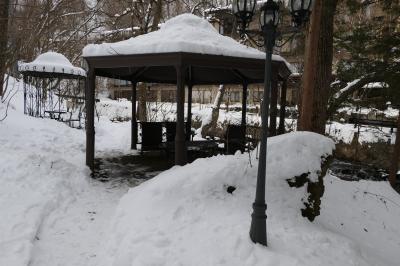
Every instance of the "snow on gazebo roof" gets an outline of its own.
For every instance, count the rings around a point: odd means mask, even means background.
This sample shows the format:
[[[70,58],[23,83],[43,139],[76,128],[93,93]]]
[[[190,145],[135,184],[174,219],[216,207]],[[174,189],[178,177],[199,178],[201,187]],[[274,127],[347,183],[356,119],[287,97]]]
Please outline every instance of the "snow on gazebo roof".
[[[162,24],[159,30],[122,41],[113,43],[91,44],[87,45],[83,50],[83,57],[90,57],[120,55],[150,54],[165,53],[173,53],[180,52],[227,56],[236,57],[261,59],[265,59],[265,53],[253,48],[243,45],[231,38],[220,34],[217,31],[208,21],[192,14],[183,14],[170,19]],[[278,55],[273,55],[273,61],[283,61],[289,66],[285,59]]]
[[[86,77],[86,71],[81,68],[73,66],[69,60],[63,55],[59,53],[53,52],[47,52],[42,54],[41,54],[33,61],[29,63],[20,63],[18,66],[18,70],[21,72],[28,72],[47,73],[51,73],[67,75],[79,76]]]

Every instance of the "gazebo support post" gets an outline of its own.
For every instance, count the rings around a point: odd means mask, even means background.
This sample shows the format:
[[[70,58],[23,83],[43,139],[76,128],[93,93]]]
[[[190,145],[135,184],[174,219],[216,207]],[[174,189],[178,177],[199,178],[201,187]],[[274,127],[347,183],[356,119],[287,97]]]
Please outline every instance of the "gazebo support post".
[[[278,89],[278,79],[277,75],[273,75],[272,78],[271,94],[270,111],[270,119],[269,136],[275,136],[276,134],[277,120],[277,109]]]
[[[95,142],[95,138],[94,117],[95,95],[95,73],[93,68],[89,68],[87,79],[86,88],[86,146],[86,165],[90,167],[91,170],[94,170],[94,164]]]
[[[280,116],[279,123],[278,134],[284,134],[285,132],[285,125],[286,107],[286,101],[287,85],[287,81],[288,80],[284,79],[281,85],[281,89],[280,108]]]
[[[186,140],[189,141],[190,141],[191,136],[192,120],[192,88],[193,88],[192,84],[189,84],[188,87],[188,99],[187,114],[186,131]]]
[[[132,109],[131,128],[131,149],[137,150],[137,138],[138,132],[137,128],[136,109],[136,91],[137,83],[134,81],[132,81],[132,94],[131,99]]]
[[[24,85],[24,114],[27,114],[27,89],[28,79],[25,75],[24,73],[23,77]]]
[[[181,66],[176,67],[177,79],[177,91],[176,95],[177,105],[177,118],[176,125],[175,148],[175,165],[183,165],[187,163],[187,158],[185,134],[184,114],[185,92],[185,67]]]
[[[242,113],[241,122],[241,126],[245,127],[246,126],[246,122],[247,106],[247,101],[248,85],[247,83],[243,83],[242,100]]]

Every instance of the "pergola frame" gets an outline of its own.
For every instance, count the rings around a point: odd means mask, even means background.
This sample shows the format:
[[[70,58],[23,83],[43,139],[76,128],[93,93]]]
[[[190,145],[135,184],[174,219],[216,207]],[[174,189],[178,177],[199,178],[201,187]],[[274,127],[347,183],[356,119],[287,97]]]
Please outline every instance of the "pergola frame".
[[[135,150],[137,142],[136,99],[136,83],[141,82],[146,82],[168,84],[176,84],[177,88],[176,98],[177,106],[177,112],[175,146],[175,165],[183,165],[187,163],[186,145],[191,127],[191,118],[192,88],[196,85],[238,84],[243,86],[242,119],[242,125],[246,125],[246,102],[247,88],[249,84],[264,83],[264,74],[265,60],[261,59],[181,52],[172,53],[141,54],[125,55],[95,56],[85,57],[89,68],[87,78],[86,106],[87,110],[86,133],[86,163],[92,170],[94,166],[95,144],[94,112],[95,98],[95,80],[96,76],[115,78],[132,82],[132,117],[131,148]],[[282,81],[286,80],[291,72],[284,61],[273,61],[273,76]],[[185,137],[184,111],[185,97],[185,86],[188,86],[188,113],[186,129],[187,133]]]
[[[22,74],[24,85],[24,114],[40,117],[45,117],[45,113],[52,113],[55,118],[54,112],[59,114],[58,119],[60,119],[60,104],[59,106],[58,112],[53,110],[54,106],[51,107],[50,110],[45,110],[45,108],[41,108],[35,110],[35,112],[29,109],[27,101],[28,101],[29,88],[33,87],[36,92],[41,91],[41,101],[49,101],[50,96],[50,92],[56,90],[52,86],[53,80],[58,86],[58,102],[59,102],[68,98],[79,99],[83,99],[83,97],[78,95],[74,95],[66,94],[64,89],[60,89],[59,83],[64,80],[73,80],[77,81],[78,85],[78,94],[85,92],[81,86],[81,81],[86,80],[86,75],[83,75],[84,71],[78,73],[58,72],[54,72],[44,71],[45,67],[41,68],[38,68],[38,70],[32,70],[28,66],[27,68],[21,67],[18,72]],[[79,128],[81,128],[81,121],[82,109],[80,109],[78,119],[79,124]],[[48,83],[44,87],[45,82],[45,80]],[[45,97],[43,97],[44,92],[46,92]],[[51,64],[50,66],[47,68],[51,68]],[[64,94],[61,93],[62,90]],[[49,116],[52,118],[52,115]],[[68,121],[71,123],[71,120]]]

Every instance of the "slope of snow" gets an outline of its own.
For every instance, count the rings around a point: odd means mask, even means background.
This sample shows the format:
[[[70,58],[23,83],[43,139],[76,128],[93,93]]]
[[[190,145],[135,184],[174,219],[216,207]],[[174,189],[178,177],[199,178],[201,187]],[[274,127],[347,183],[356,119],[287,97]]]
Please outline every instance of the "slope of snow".
[[[34,240],[36,239],[43,221],[50,213],[58,208],[61,203],[71,201],[79,193],[88,188],[87,179],[89,172],[82,163],[84,159],[84,145],[82,132],[70,130],[66,126],[54,121],[44,120],[27,117],[10,109],[7,119],[0,123],[0,145],[1,149],[0,164],[0,175],[2,183],[0,187],[0,242],[0,265],[28,265]]]
[[[328,230],[339,234],[351,240],[350,244],[350,248],[356,251],[358,255],[368,261],[368,265],[388,265],[392,266],[399,265],[400,235],[399,223],[400,221],[400,195],[394,191],[387,182],[360,181],[358,182],[346,182],[328,174],[325,178],[325,184],[326,188],[321,207],[321,216],[316,218],[316,224]],[[356,263],[352,262],[342,265],[351,265]],[[337,257],[341,255],[336,253]]]
[[[23,97],[21,84],[10,77],[9,84],[10,95],[17,94],[11,99],[7,118],[0,123],[0,206],[0,265],[14,266],[77,265],[86,266],[91,264],[96,258],[97,251],[102,242],[103,233],[121,195],[126,192],[127,187],[113,188],[90,179],[90,171],[85,165],[85,134],[83,130],[72,129],[62,123],[48,119],[35,118],[23,115]],[[111,152],[114,150],[123,151],[123,136],[117,125],[111,127],[111,122],[97,123],[99,132],[97,147],[100,152],[107,150]],[[0,118],[4,117],[7,101],[0,104]],[[109,138],[110,134],[121,142],[104,141],[101,135]]]
[[[59,73],[66,74],[77,75],[85,77],[87,72],[81,68],[73,66],[69,60],[63,55],[59,53],[53,52],[47,52],[39,55],[34,61],[27,63],[20,63],[18,66],[18,70],[21,72],[30,71],[52,73]]]
[[[182,14],[171,19],[162,24],[160,30],[152,32],[122,41],[114,43],[92,44],[87,45],[83,50],[83,57],[101,56],[143,54],[182,52],[230,56],[239,57],[265,59],[265,53],[258,50],[241,44],[229,37],[219,34],[213,26],[206,20],[191,14]],[[273,55],[273,61],[282,61],[289,65],[280,55]]]
[[[250,165],[248,155],[220,156],[197,160],[191,164],[183,167],[174,167],[140,186],[133,188],[122,198],[109,231],[108,246],[102,259],[103,265],[283,265],[397,265],[397,251],[400,247],[400,231],[397,226],[400,219],[400,197],[385,182],[357,182],[351,183],[337,179],[328,175],[325,180],[326,195],[322,200],[322,213],[313,224],[301,216],[302,200],[307,198],[306,188],[290,188],[285,179],[308,172],[315,175],[320,169],[321,156],[326,156],[332,152],[333,144],[329,139],[312,133],[298,132],[271,138],[268,147],[267,182],[268,248],[253,244],[249,239],[248,233],[250,225],[251,205],[254,199],[257,168],[257,161],[252,157]],[[364,194],[365,190],[391,198],[384,204],[373,196]],[[235,186],[236,190],[230,195],[226,190],[228,186]]]

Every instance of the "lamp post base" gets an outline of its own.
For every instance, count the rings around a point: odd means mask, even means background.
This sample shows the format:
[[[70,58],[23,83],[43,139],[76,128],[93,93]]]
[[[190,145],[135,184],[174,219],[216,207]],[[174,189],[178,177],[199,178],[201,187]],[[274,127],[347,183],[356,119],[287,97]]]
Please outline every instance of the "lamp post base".
[[[253,203],[253,209],[251,225],[250,232],[250,236],[251,240],[255,243],[258,243],[267,246],[266,224],[267,215],[266,214],[267,205],[265,204],[261,204]]]

